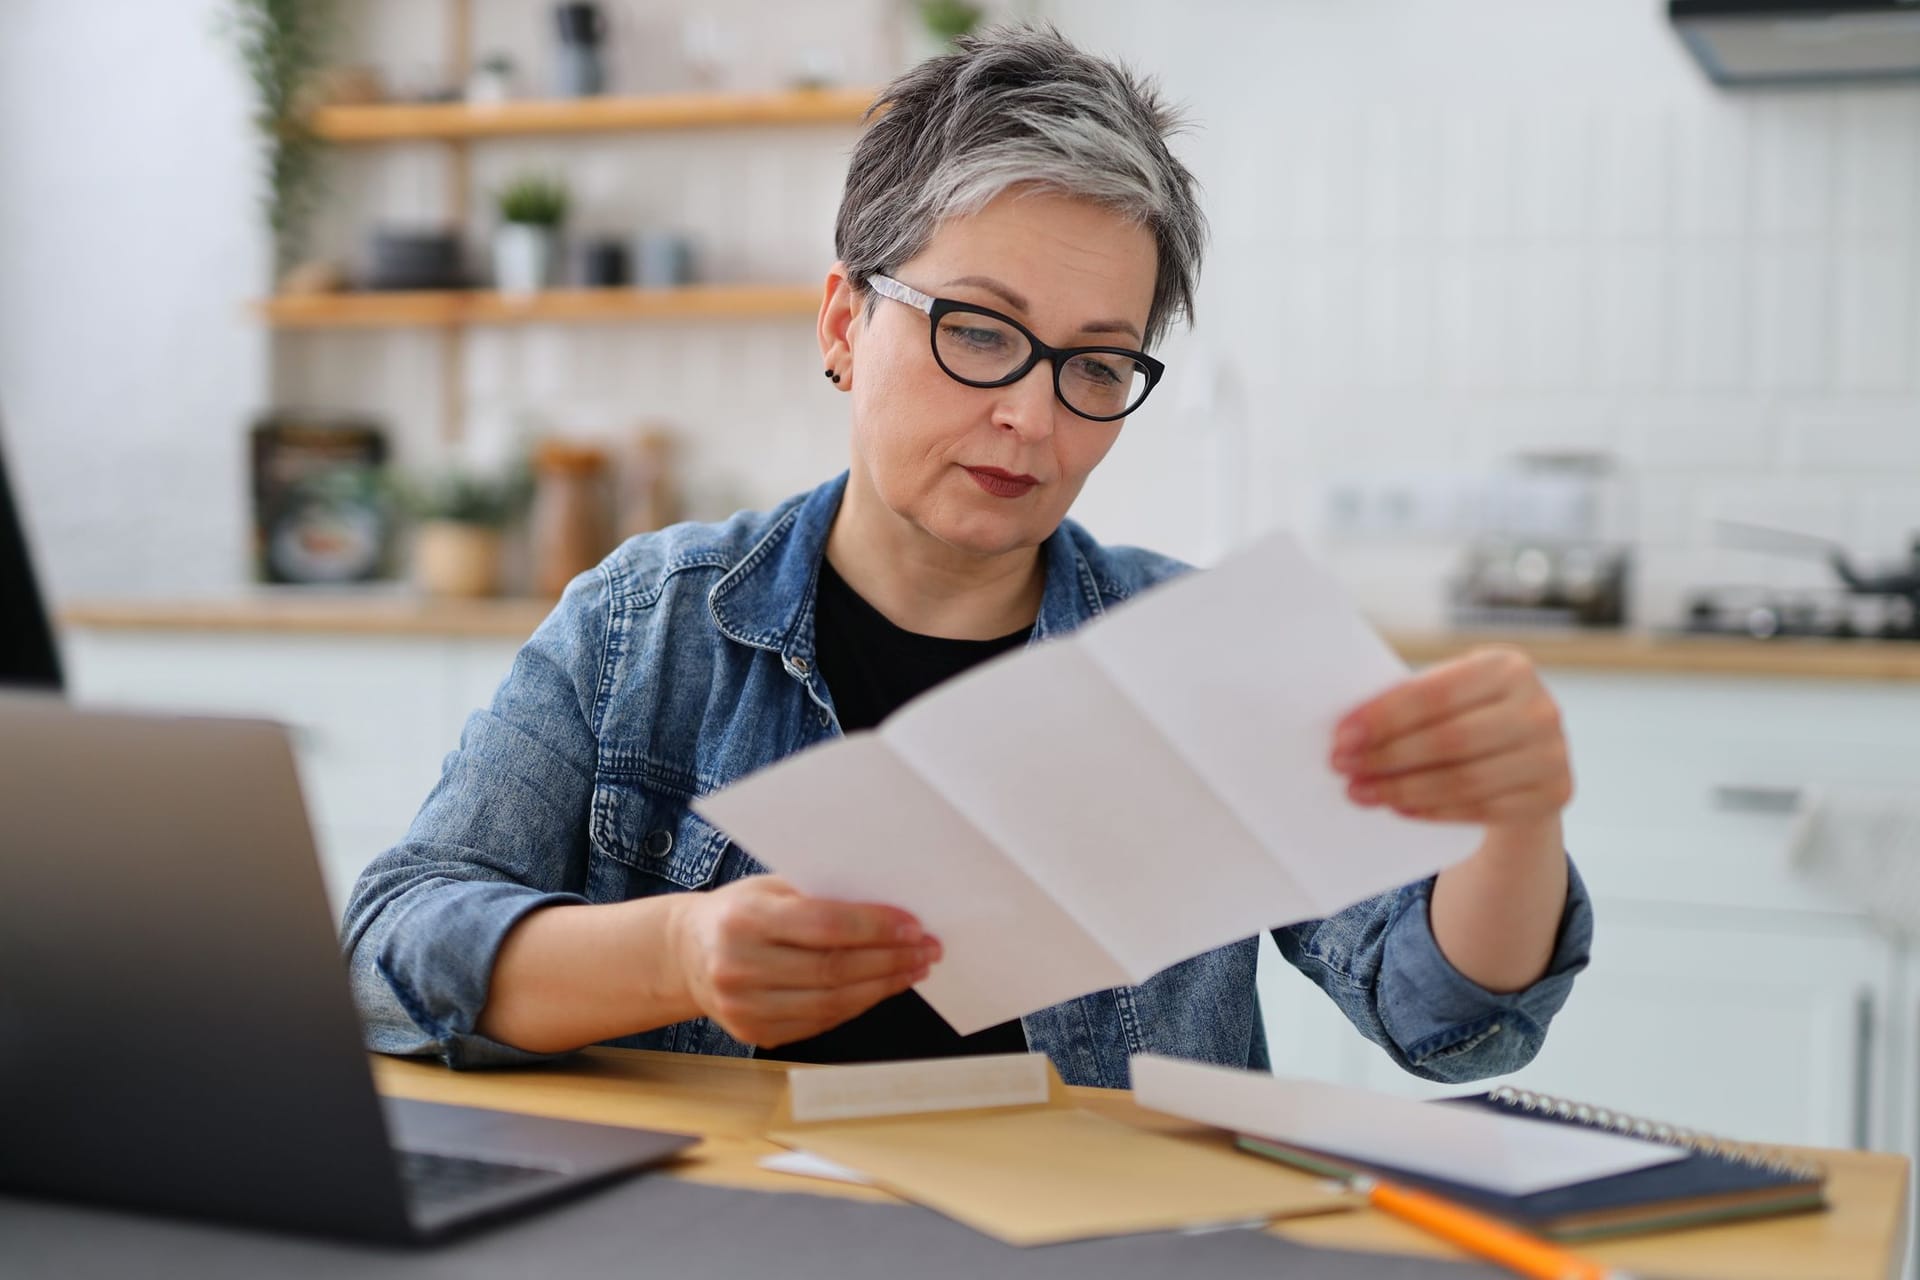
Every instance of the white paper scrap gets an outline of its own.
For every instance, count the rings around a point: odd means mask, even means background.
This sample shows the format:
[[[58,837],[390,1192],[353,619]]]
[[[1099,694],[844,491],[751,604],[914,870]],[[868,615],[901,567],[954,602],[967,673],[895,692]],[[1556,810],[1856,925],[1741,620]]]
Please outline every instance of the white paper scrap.
[[[789,1150],[762,1157],[759,1162],[760,1167],[780,1173],[862,1185],[873,1185],[872,1180],[859,1171],[803,1150]]]
[[[694,807],[764,865],[814,896],[889,903],[915,914],[944,945],[944,959],[916,989],[963,1035],[1098,989],[1140,983],[1173,963],[1270,928],[1322,916],[1461,860],[1479,843],[1476,827],[1420,823],[1352,804],[1328,761],[1334,727],[1347,711],[1405,677],[1406,669],[1287,534],[1275,534],[1219,564],[1156,588],[1064,638],[984,664],[904,707],[879,728],[807,750],[696,802]]]
[[[1130,1059],[1134,1096],[1141,1106],[1279,1143],[1518,1196],[1677,1161],[1687,1153],[1673,1147],[1609,1133],[1501,1115],[1476,1108],[1410,1100],[1363,1089],[1141,1054]]]

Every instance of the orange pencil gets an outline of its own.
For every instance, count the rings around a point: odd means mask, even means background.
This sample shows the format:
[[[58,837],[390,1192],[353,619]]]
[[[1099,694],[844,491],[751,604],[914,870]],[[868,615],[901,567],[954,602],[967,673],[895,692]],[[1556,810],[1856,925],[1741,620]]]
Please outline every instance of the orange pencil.
[[[1623,1273],[1611,1271],[1532,1235],[1438,1197],[1359,1175],[1349,1179],[1349,1186],[1366,1194],[1370,1204],[1482,1257],[1536,1280],[1632,1280]]]

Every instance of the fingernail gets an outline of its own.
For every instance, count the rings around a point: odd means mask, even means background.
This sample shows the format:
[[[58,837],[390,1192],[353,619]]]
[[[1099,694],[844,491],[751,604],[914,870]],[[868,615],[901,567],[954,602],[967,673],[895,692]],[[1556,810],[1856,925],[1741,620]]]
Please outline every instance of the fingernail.
[[[923,932],[919,925],[914,923],[901,923],[896,926],[895,931],[896,940],[903,943],[912,943],[920,940]]]
[[[938,942],[928,942],[921,945],[920,952],[923,963],[930,963],[941,958],[942,950]]]
[[[1343,748],[1336,751],[1331,758],[1331,765],[1338,772],[1350,772],[1357,767],[1361,758],[1360,753],[1356,750]]]
[[[1335,743],[1336,753],[1349,753],[1356,752],[1365,745],[1367,735],[1363,727],[1357,723],[1349,723],[1342,726],[1336,734]]]
[[[1350,785],[1349,790],[1349,797],[1358,804],[1369,805],[1379,802],[1379,791],[1376,785],[1364,782],[1357,782]]]

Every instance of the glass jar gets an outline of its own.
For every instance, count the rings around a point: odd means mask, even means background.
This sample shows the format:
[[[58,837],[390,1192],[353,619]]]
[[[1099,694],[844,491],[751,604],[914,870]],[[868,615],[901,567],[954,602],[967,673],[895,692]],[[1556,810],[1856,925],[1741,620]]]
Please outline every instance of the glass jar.
[[[610,473],[608,454],[597,446],[550,439],[539,444],[534,455],[535,489],[529,518],[533,587],[541,595],[558,597],[573,578],[596,566],[612,548]]]

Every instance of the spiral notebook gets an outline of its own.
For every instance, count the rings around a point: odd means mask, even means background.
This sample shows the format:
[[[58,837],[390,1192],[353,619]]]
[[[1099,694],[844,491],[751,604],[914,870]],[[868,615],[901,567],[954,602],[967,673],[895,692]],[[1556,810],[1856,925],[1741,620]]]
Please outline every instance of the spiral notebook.
[[[1366,1164],[1253,1136],[1239,1136],[1239,1147],[1307,1170],[1343,1177],[1361,1172],[1423,1190],[1514,1223],[1541,1235],[1567,1242],[1695,1226],[1721,1221],[1824,1208],[1825,1170],[1816,1163],[1756,1145],[1729,1142],[1698,1133],[1521,1090],[1506,1088],[1487,1094],[1452,1100],[1447,1105],[1472,1106],[1511,1116],[1616,1133],[1684,1149],[1687,1154],[1680,1160],[1521,1195],[1507,1195],[1471,1184],[1445,1180],[1385,1165]]]

